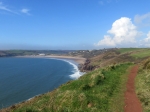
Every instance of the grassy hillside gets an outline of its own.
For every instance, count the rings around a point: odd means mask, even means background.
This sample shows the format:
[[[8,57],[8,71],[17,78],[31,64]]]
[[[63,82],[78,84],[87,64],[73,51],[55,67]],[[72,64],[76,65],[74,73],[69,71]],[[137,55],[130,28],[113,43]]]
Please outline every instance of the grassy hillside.
[[[150,56],[150,49],[142,49],[144,50],[140,50],[137,52],[130,55],[137,58],[144,58]]]
[[[136,51],[143,50],[143,48],[120,48],[119,51],[121,53],[127,53]]]
[[[77,80],[68,82],[57,89],[49,93],[43,94],[45,95],[38,96],[29,101],[16,105],[13,106],[7,109],[8,111],[19,112],[38,112],[42,111],[43,112],[57,112],[55,111],[64,112],[79,112],[83,111],[90,112],[123,112],[124,100],[124,88],[127,77],[127,69],[132,65],[129,63],[124,63],[126,64],[113,65],[108,67],[104,69],[98,69],[88,73]]]
[[[137,95],[139,98],[142,104],[144,112],[150,112],[150,58],[145,60],[141,63],[140,70],[137,77],[136,78],[136,91]]]
[[[107,66],[115,63],[119,63],[132,62],[136,62],[137,64],[137,59],[133,57],[128,53],[120,53],[120,51],[119,51],[120,49],[110,49],[112,50],[104,51],[106,52],[100,54],[100,55],[95,56],[89,59],[88,63],[85,63],[84,67],[85,68],[83,69],[88,71],[91,70],[92,67],[92,70],[98,68],[107,67]],[[138,60],[140,60],[139,58]]]
[[[58,55],[67,55],[69,52],[73,52],[75,50],[0,50],[0,57],[13,56],[17,56],[32,55],[38,55],[42,53],[43,54],[44,53],[46,55],[52,55],[50,54]]]
[[[150,48],[122,48],[118,50],[121,54],[127,53],[131,56],[135,58],[144,58],[150,56]]]

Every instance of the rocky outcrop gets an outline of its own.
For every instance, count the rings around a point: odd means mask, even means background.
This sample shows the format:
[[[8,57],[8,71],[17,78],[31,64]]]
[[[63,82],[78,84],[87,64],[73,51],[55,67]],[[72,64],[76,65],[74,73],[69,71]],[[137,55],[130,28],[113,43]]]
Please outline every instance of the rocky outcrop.
[[[80,71],[83,72],[91,71],[95,69],[96,67],[92,65],[90,65],[90,60],[88,59],[87,58],[84,64],[80,64],[79,67]]]

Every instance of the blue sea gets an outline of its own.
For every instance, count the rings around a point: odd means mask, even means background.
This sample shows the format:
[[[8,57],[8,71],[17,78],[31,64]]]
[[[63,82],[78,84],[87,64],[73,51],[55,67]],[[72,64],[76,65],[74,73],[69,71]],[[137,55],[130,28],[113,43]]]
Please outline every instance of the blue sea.
[[[68,82],[66,81],[77,79],[81,74],[78,69],[77,65],[78,64],[73,61],[69,60],[58,59],[42,58],[20,58],[11,57],[7,58],[0,58],[0,109],[3,108],[7,107],[12,105],[29,99],[37,95],[45,93],[53,90],[58,87],[62,84]]]

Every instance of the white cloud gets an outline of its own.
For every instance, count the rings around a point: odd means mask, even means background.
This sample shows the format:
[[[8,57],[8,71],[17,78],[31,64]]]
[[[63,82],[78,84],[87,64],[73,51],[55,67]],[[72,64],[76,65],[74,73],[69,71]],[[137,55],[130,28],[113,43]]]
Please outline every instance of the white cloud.
[[[112,24],[112,28],[106,32],[108,33],[108,34],[104,36],[105,37],[96,44],[98,46],[107,46],[111,47],[120,46],[129,45],[129,44],[131,45],[136,43],[136,38],[142,34],[136,30],[138,29],[136,27],[132,22],[131,19],[126,17],[123,17],[117,20]]]
[[[147,39],[146,37],[144,40],[147,44],[149,42],[150,44],[150,30],[147,35]]]
[[[116,45],[114,41],[109,35],[105,35],[103,40],[99,41],[97,45],[100,46],[101,45],[106,46],[104,45],[109,46],[115,46]]]
[[[20,12],[28,15],[32,15],[29,13],[30,10],[26,8],[22,9],[19,13],[19,11],[15,11],[11,9],[5,5],[1,2],[0,3],[0,10],[5,11],[10,13],[19,14],[20,14]]]
[[[20,11],[23,13],[28,15],[32,15],[28,12],[31,10],[25,8]]]
[[[0,3],[0,10],[2,10],[13,13],[17,14],[17,12],[13,11],[7,7],[1,2]]]
[[[134,21],[135,23],[140,25],[141,26],[149,26],[150,24],[150,11],[149,13],[142,15],[137,15],[134,17]]]
[[[141,15],[137,15],[134,17],[134,21],[137,23],[141,23],[144,19],[146,19],[150,18],[150,13],[146,13],[148,14]]]

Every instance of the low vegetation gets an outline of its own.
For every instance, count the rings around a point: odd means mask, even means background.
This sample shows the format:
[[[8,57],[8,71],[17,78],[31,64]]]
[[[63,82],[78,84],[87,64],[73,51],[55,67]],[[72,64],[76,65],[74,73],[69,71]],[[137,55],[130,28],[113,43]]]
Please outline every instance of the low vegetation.
[[[141,63],[141,66],[137,77],[136,78],[136,92],[138,97],[142,104],[143,110],[143,112],[150,112],[150,58],[145,60]]]
[[[144,50],[139,50],[139,51],[132,54],[130,55],[136,58],[144,58],[150,56],[150,49],[142,49]]]
[[[29,101],[16,105],[12,106],[9,108],[7,108],[7,111],[20,112],[57,112],[55,111],[64,112],[79,112],[83,111],[90,112],[123,112],[124,102],[124,88],[127,78],[127,69],[133,64],[127,63],[123,64],[109,66],[103,69],[98,69],[88,73],[84,75],[77,80],[68,82],[68,83],[62,85],[57,89],[51,92],[38,96],[34,98]]]
[[[121,54],[125,54],[126,53],[131,56],[135,58],[144,58],[150,56],[150,49],[148,48],[123,48],[119,49],[119,51]]]
[[[50,55],[65,55],[69,53],[69,52],[73,52],[75,50],[0,50],[0,57],[14,56],[18,56],[31,55],[37,55],[41,54]]]
[[[120,48],[119,51],[122,55],[122,53],[127,53],[137,51],[145,49],[143,48]]]

